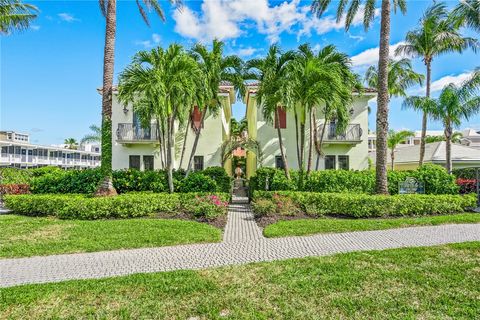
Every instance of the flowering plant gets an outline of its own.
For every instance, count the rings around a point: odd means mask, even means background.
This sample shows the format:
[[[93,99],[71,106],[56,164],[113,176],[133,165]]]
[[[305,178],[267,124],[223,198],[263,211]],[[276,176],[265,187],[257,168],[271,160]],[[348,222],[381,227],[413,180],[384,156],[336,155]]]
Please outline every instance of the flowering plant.
[[[463,194],[472,193],[476,192],[476,183],[477,183],[476,179],[472,179],[458,178],[456,181],[457,185],[460,186],[460,193]]]
[[[227,213],[228,202],[222,200],[219,196],[212,194],[214,195],[197,195],[189,202],[184,204],[186,211],[193,214],[196,217],[204,217],[208,219],[213,219],[218,217]]]

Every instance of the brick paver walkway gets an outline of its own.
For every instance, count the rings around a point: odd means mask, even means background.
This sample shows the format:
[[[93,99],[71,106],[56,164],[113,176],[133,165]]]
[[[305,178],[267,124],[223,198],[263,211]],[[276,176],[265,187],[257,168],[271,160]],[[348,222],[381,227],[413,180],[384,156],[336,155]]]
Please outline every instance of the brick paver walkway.
[[[228,222],[223,243],[185,245],[168,247],[150,248],[49,256],[11,259],[0,259],[0,287],[5,287],[31,283],[55,282],[73,279],[87,279],[126,275],[130,274],[185,269],[199,269],[264,261],[269,261],[312,256],[322,256],[336,253],[366,250],[378,250],[394,248],[436,245],[469,241],[480,241],[480,224],[467,224],[420,227],[375,231],[353,232],[334,234],[322,234],[310,236],[266,239],[262,235],[254,220],[247,204],[232,204],[230,208]]]

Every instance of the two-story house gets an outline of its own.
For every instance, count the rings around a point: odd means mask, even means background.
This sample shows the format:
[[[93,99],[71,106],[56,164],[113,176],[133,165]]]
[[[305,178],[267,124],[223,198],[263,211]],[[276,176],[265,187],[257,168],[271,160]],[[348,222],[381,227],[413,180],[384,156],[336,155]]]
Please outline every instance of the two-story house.
[[[354,93],[354,97],[350,112],[350,123],[344,133],[337,135],[335,121],[328,121],[325,125],[323,116],[319,111],[317,117],[318,134],[322,133],[322,126],[326,125],[323,146],[324,157],[320,158],[318,169],[348,169],[360,170],[368,168],[368,101],[376,96],[376,91],[372,89],[366,89],[363,94]],[[263,117],[261,107],[257,103],[256,97],[257,85],[251,83],[248,87],[244,101],[246,105],[246,116],[248,123],[248,137],[257,140],[262,151],[261,164],[255,152],[247,151],[247,177],[254,175],[257,167],[261,166],[278,168],[283,166],[278,140],[277,129],[278,124],[282,132],[282,138],[288,164],[291,169],[296,169],[300,167],[297,159],[295,125],[295,120],[293,111],[279,110],[279,119],[272,124],[267,122]],[[310,132],[310,128],[307,120],[305,131],[307,142]],[[307,158],[308,146],[305,147],[305,159]],[[316,165],[316,151],[314,161]]]
[[[221,107],[217,115],[207,113],[203,123],[199,123],[202,115],[196,106],[191,115],[191,126],[187,128],[182,128],[176,123],[174,166],[175,169],[182,168],[186,170],[195,138],[193,126],[202,127],[192,166],[194,170],[199,170],[213,166],[224,166],[228,173],[232,172],[230,160],[222,164],[222,144],[230,138],[230,130],[231,108],[235,98],[234,88],[231,84],[224,82],[219,87],[219,94],[221,101]],[[153,120],[149,128],[142,128],[138,116],[130,105],[120,105],[114,93],[114,99],[112,111],[112,165],[113,169],[135,168],[141,170],[152,170],[162,169],[162,162],[160,156],[159,132]],[[189,130],[186,142],[185,156],[180,167],[180,161],[183,144],[182,140],[185,134],[185,130]]]

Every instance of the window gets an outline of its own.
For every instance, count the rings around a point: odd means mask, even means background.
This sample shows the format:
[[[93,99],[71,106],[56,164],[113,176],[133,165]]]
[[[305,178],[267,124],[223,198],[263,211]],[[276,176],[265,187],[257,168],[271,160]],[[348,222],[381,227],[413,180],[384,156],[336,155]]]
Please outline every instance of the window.
[[[144,170],[154,170],[154,156],[150,155],[144,155],[143,158]]]
[[[129,168],[134,169],[140,170],[140,156],[138,155],[130,155],[129,158]]]
[[[284,165],[283,160],[281,155],[279,156],[275,156],[275,167],[278,169],[284,169]]]
[[[333,155],[329,155],[325,156],[325,169],[336,169],[335,156]]]
[[[202,156],[194,156],[194,171],[204,170],[204,157]]]
[[[349,156],[345,155],[339,155],[338,158],[339,169],[344,170],[349,170]]]
[[[277,113],[275,113],[275,119],[274,128],[278,128],[278,125],[280,125],[280,129],[285,129],[286,127],[286,112],[285,108],[279,107],[277,108],[278,112],[278,116],[277,118]]]

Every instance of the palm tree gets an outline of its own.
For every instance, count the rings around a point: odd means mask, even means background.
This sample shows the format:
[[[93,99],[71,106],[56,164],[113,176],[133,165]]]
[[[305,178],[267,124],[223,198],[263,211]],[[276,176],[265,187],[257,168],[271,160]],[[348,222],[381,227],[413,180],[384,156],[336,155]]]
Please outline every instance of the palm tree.
[[[390,148],[391,156],[391,170],[394,170],[394,164],[395,154],[396,148],[398,144],[404,141],[408,138],[414,136],[414,132],[406,130],[399,131],[397,132],[393,130],[390,130],[388,136],[388,147]]]
[[[14,31],[21,31],[29,28],[32,21],[37,17],[38,9],[36,6],[29,4],[25,4],[18,0],[0,0],[0,34],[8,34]]]
[[[389,54],[391,7],[390,0],[381,0],[381,17],[378,70],[378,84],[376,132],[377,132],[376,175],[376,191],[380,194],[388,194],[387,175],[387,144],[388,122],[388,106],[389,102],[388,81],[388,66]],[[343,0],[339,2],[336,14],[337,16],[337,22],[340,22],[345,14],[345,29],[348,31],[362,4],[362,0],[353,0],[350,2],[347,0]],[[375,19],[376,0],[366,0],[363,7],[363,22],[365,30],[369,29],[371,22]],[[327,9],[331,0],[313,0],[311,9],[319,18]],[[398,8],[404,15],[406,11],[406,0],[392,0],[394,11]],[[349,5],[347,10],[347,3]]]
[[[231,83],[241,97],[244,92],[244,86],[242,74],[243,62],[239,57],[234,55],[223,57],[223,53],[224,43],[215,39],[212,44],[212,48],[210,52],[205,45],[198,43],[190,50],[190,54],[197,62],[203,73],[202,77],[205,79],[206,85],[203,89],[203,93],[206,97],[206,103],[198,106],[201,112],[200,126],[198,128],[194,126],[195,139],[192,148],[187,168],[187,176],[191,170],[196,150],[202,129],[203,123],[207,113],[213,114],[217,114],[221,107],[221,99],[218,94],[220,84],[224,81]]]
[[[477,31],[480,31],[480,1],[476,0],[461,0],[455,8],[452,13],[455,18],[459,20],[462,25],[465,25]]]
[[[78,146],[76,139],[72,138],[68,138],[64,140],[65,147],[68,149],[75,150],[76,150]]]
[[[426,142],[427,144],[437,142],[441,142],[446,140],[444,135],[442,136],[426,136]],[[460,143],[463,136],[463,135],[461,132],[457,131],[452,133],[451,142],[454,143]]]
[[[97,191],[96,195],[115,195],[116,193],[112,183],[112,124],[111,120],[112,112],[114,61],[114,57],[116,33],[116,7],[117,0],[99,0],[100,8],[103,15],[106,19],[106,26],[103,67],[102,100],[102,155],[101,168],[105,177],[103,182]],[[147,12],[153,10],[163,22],[165,19],[164,13],[160,5],[158,0],[142,0],[144,5],[143,7],[141,1],[137,0],[136,2],[140,13],[146,24],[149,25]],[[171,3],[177,4],[181,4],[181,0],[170,0]]]
[[[424,97],[413,96],[408,98],[404,101],[404,106],[425,110],[433,119],[442,121],[444,125],[444,130],[446,145],[446,170],[450,173],[452,169],[451,150],[453,127],[459,127],[463,120],[467,120],[472,116],[480,112],[480,68],[478,68],[471,77],[459,86],[452,83],[443,88],[439,97],[435,99]]]
[[[160,151],[165,153],[166,164],[168,177],[169,191],[174,192],[173,180],[174,146],[175,122],[182,123],[188,118],[191,105],[205,103],[205,100],[199,100],[198,92],[207,85],[195,60],[185,52],[179,44],[172,44],[165,50],[159,47],[148,51],[141,51],[137,53],[132,62],[120,75],[120,80],[118,96],[120,102],[125,104],[130,103],[135,111],[139,116],[142,127],[149,127],[153,118],[157,127]]]
[[[424,80],[424,76],[415,72],[409,59],[403,58],[405,59],[396,60],[390,59],[388,66],[388,89],[390,97],[407,97],[407,89],[417,84],[421,86]],[[369,87],[376,88],[378,85],[378,69],[374,66],[370,66],[367,70],[365,76],[365,80]]]
[[[92,125],[88,128],[91,130],[91,133],[84,136],[81,140],[81,144],[93,142],[101,142],[101,136],[102,136],[100,127],[96,125]]]
[[[275,44],[270,46],[269,50],[266,57],[262,59],[256,59],[250,60],[247,64],[247,70],[254,75],[255,79],[260,81],[257,93],[257,104],[262,107],[262,113],[264,118],[271,123],[277,121],[277,133],[280,152],[282,158],[285,176],[290,179],[289,167],[283,143],[281,127],[280,126],[280,118],[279,109],[285,106],[284,88],[286,79],[287,67],[294,57],[294,53],[290,51],[283,53],[280,49],[278,45]]]
[[[435,3],[427,9],[420,21],[420,25],[417,29],[408,32],[405,39],[405,43],[396,48],[395,55],[403,54],[414,57],[421,57],[426,67],[426,97],[430,97],[431,75],[431,67],[433,59],[440,55],[451,52],[463,52],[466,48],[471,48],[476,51],[478,44],[477,40],[469,37],[463,37],[459,30],[460,24],[449,15],[446,5],[443,3]],[[422,119],[422,129],[420,149],[419,165],[423,164],[425,152],[425,141],[427,126],[427,115],[424,111]]]

